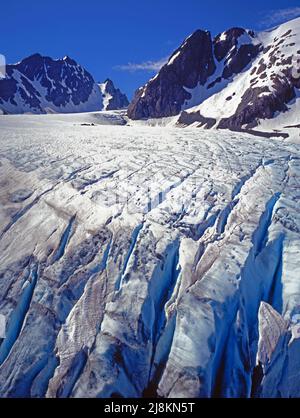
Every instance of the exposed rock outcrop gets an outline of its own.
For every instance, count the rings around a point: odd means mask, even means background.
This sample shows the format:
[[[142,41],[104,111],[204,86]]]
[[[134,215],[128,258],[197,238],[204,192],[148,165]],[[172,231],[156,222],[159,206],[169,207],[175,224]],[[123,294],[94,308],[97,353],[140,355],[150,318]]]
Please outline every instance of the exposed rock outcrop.
[[[103,100],[103,110],[114,110],[126,108],[129,104],[129,102],[126,95],[121,92],[120,89],[115,88],[114,84],[113,83],[110,79],[106,79],[104,83],[100,83],[99,86],[102,94]]]
[[[208,32],[197,31],[183,43],[181,47],[173,53],[169,61],[146,85],[138,90],[128,109],[128,116],[133,119],[154,118],[178,115],[178,125],[194,124],[206,128],[214,127],[234,130],[251,129],[259,125],[262,120],[271,119],[281,113],[289,111],[299,94],[300,82],[300,19],[296,19],[267,32],[258,33],[240,28],[233,28],[218,35],[213,40]],[[294,122],[295,116],[290,120]]]
[[[157,76],[153,77],[147,84],[136,92],[135,96],[128,109],[128,115],[131,119],[156,118],[166,116],[172,116],[178,114],[186,100],[190,100],[191,94],[184,88],[192,89],[196,87],[198,83],[203,86],[216,69],[213,54],[213,45],[210,32],[206,31],[198,30],[185,40],[181,46],[171,56],[167,64],[164,65]]]

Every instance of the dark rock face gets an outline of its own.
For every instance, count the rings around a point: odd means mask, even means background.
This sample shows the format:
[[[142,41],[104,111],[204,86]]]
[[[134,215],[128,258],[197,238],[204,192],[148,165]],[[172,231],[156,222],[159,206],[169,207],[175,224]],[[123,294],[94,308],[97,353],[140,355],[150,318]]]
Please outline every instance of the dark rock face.
[[[283,112],[287,110],[286,104],[292,100],[295,96],[295,91],[293,85],[288,81],[284,82],[278,79],[276,83],[277,87],[276,94],[271,94],[268,88],[249,88],[242,97],[242,100],[233,116],[229,118],[225,118],[220,121],[218,127],[222,129],[237,129],[246,124],[248,129],[257,126],[257,119],[271,119],[277,111]]]
[[[251,79],[251,85],[244,93],[234,115],[228,118],[223,118],[217,127],[221,128],[238,129],[245,125],[246,129],[258,126],[259,119],[269,119],[273,118],[276,112],[284,112],[288,110],[287,104],[296,97],[295,89],[300,87],[300,78],[295,77],[295,69],[293,66],[293,58],[290,56],[285,56],[280,49],[279,46],[285,47],[284,42],[292,35],[290,30],[286,34],[282,35],[281,39],[263,50],[263,56],[258,63],[258,67],[252,69],[251,74],[254,78]],[[273,71],[269,78],[266,71],[272,68],[279,69],[279,71]],[[270,82],[262,86],[258,84],[261,80]]]
[[[216,68],[213,53],[213,46],[211,36],[209,32],[198,30],[189,37],[185,41],[174,53],[167,64],[163,66],[157,76],[153,78],[143,87],[137,91],[133,100],[130,104],[128,110],[128,116],[132,119],[154,118],[175,115],[179,113],[185,101],[190,99],[191,95],[183,87],[194,88],[199,82],[202,86],[214,72]]]
[[[113,83],[110,79],[106,79],[104,83],[99,85],[101,89],[103,96],[103,100],[107,95],[108,97],[108,102],[106,105],[104,110],[113,110],[122,109],[128,107],[129,103],[127,96],[120,91],[120,89],[116,88],[115,87]]]
[[[101,95],[95,88],[95,83],[93,77],[82,67],[69,57],[62,59],[54,60],[49,57],[44,57],[39,54],[35,54],[14,65],[7,65],[7,74],[5,79],[0,80],[0,108],[4,111],[10,113],[21,113],[26,112],[41,113],[45,113],[48,108],[54,111],[69,111],[76,111],[76,107],[83,111],[101,109]]]
[[[226,57],[233,47],[236,48],[238,38],[246,33],[245,29],[239,28],[233,28],[221,34],[217,35],[214,40],[214,53],[217,60],[219,62],[223,60]]]
[[[225,59],[223,72],[222,73],[222,78],[227,79],[231,77],[232,75],[240,73],[259,53],[261,46],[252,44],[252,39],[254,36],[253,32],[240,28],[233,28],[214,38],[214,51],[217,61],[221,61]],[[243,44],[239,45],[241,39],[243,40]]]
[[[240,28],[234,28],[219,35],[212,40],[210,33],[199,30],[192,34],[173,54],[170,58],[168,63],[162,67],[157,76],[153,78],[144,86],[137,91],[133,100],[130,104],[128,110],[128,116],[133,119],[156,118],[167,116],[174,116],[180,112],[184,103],[191,99],[191,95],[184,87],[191,89],[197,86],[198,83],[204,87],[210,77],[216,74],[216,78],[206,86],[209,90],[224,79],[228,79],[241,71],[256,57],[260,49],[260,45],[253,45],[252,42],[253,33]],[[224,60],[223,69],[220,74],[216,72],[217,69],[216,64]],[[243,35],[243,45],[239,45],[239,40]]]
[[[133,119],[154,118],[179,115],[178,124],[184,126],[198,122],[198,126],[209,128],[213,126],[237,130],[244,129],[251,129],[257,126],[260,120],[273,118],[276,112],[284,112],[288,109],[287,104],[296,97],[296,89],[300,87],[300,59],[297,32],[294,25],[290,30],[279,27],[274,29],[267,38],[258,35],[251,31],[236,27],[222,33],[211,39],[209,32],[197,31],[183,43],[181,47],[175,51],[166,65],[162,67],[158,74],[136,92],[135,96],[128,109],[128,116]],[[242,74],[242,82],[237,84],[235,89],[235,76]],[[193,92],[188,91],[199,85],[204,87]],[[205,101],[214,95],[218,95],[216,100]],[[188,109],[203,103],[203,107],[196,109]],[[218,116],[218,108],[220,114],[229,116]]]
[[[253,45],[249,44],[247,45],[243,45],[238,49],[236,48],[234,52],[230,54],[230,57],[224,68],[222,75],[223,78],[226,79],[230,78],[232,75],[240,73],[243,69],[247,67],[251,62],[258,54],[260,49],[260,45]]]
[[[261,50],[262,46],[259,44],[253,44],[254,32],[239,28],[233,28],[225,32],[216,36],[213,41],[214,49],[214,54],[217,61],[221,63],[223,60],[223,68],[221,74],[212,82],[207,86],[208,90],[224,80],[229,80],[235,75],[241,72],[255,59]]]
[[[17,90],[17,81],[12,78],[8,78],[0,80],[0,92],[1,96],[0,101],[6,101],[11,100],[12,104],[16,104],[13,99],[14,96]]]

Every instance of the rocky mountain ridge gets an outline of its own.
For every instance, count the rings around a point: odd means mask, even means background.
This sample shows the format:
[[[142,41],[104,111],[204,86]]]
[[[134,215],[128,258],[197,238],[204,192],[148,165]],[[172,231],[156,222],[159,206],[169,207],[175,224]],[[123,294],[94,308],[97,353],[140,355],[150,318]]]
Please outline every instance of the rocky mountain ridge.
[[[114,85],[110,80],[98,85],[94,80],[91,74],[74,60],[67,56],[62,59],[53,60],[52,58],[43,56],[39,54],[35,54],[24,59],[16,64],[6,66],[6,77],[0,80],[0,111],[5,114],[32,113],[62,113],[83,112],[105,110],[114,110],[124,107],[128,102],[126,96],[121,93],[119,89],[115,89]]]
[[[195,126],[209,128],[213,127],[237,130],[256,127],[265,119],[272,119],[282,112],[294,113],[293,105],[299,95],[300,81],[300,19],[295,19],[267,32],[258,33],[241,28],[233,28],[214,37],[207,31],[198,30],[186,39],[180,47],[171,56],[169,60],[153,78],[137,91],[128,109],[128,116],[132,119],[158,118],[179,115],[178,124],[184,126],[194,124]]]

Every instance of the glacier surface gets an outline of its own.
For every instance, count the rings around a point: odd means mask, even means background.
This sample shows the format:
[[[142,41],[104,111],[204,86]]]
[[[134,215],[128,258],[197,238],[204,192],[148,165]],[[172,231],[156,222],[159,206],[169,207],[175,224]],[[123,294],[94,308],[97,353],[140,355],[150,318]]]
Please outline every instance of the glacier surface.
[[[6,338],[0,341],[0,397],[201,397],[300,396],[300,239],[300,146],[298,141],[259,137],[227,131],[205,131],[192,128],[154,127],[138,124],[124,125],[121,113],[108,112],[79,115],[0,116],[0,314],[6,317]]]

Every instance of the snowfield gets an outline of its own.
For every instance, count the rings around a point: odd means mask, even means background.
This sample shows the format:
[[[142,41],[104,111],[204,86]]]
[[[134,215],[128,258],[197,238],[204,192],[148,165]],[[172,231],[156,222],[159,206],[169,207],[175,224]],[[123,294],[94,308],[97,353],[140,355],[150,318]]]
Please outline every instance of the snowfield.
[[[153,127],[140,124],[123,125],[125,120],[121,112],[66,115],[0,116],[0,314],[6,316],[6,338],[0,341],[0,397],[99,397],[122,396],[203,397],[300,396],[300,333],[295,332],[300,321],[300,182],[300,144],[295,140],[270,139],[226,131],[206,131],[193,128]],[[263,377],[256,379],[258,366]]]

